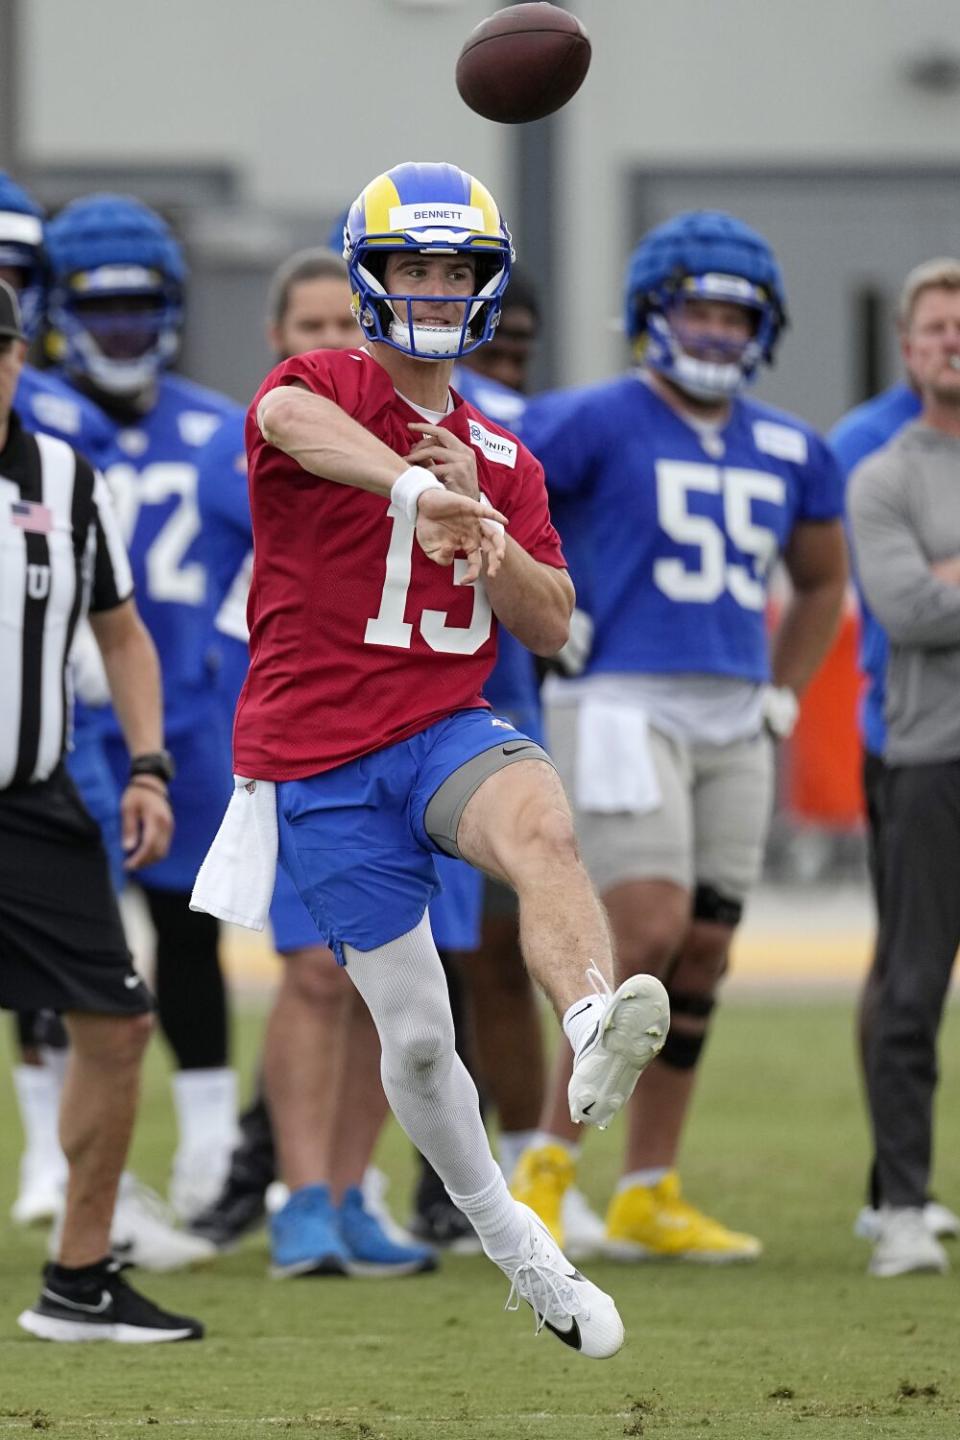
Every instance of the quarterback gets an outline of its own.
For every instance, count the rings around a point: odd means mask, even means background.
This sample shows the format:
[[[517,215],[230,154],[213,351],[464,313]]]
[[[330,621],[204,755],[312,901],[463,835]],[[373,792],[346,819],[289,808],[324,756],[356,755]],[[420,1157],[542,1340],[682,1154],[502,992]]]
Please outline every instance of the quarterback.
[[[435,854],[457,855],[517,889],[526,964],[556,1006],[575,1056],[568,1101],[575,1120],[606,1126],[664,1042],[669,1018],[664,990],[653,977],[637,976],[612,994],[610,947],[602,909],[576,853],[571,818],[556,771],[540,746],[489,710],[480,693],[495,658],[499,623],[540,655],[563,647],[574,594],[550,518],[541,467],[518,442],[449,389],[454,362],[493,336],[513,255],[509,234],[486,187],[452,165],[408,163],[374,179],[349,209],[344,248],[364,348],[293,356],[270,373],[251,405],[246,432],[255,554],[248,610],[251,662],[234,723],[235,792],[221,832],[199,876],[194,901],[237,916],[258,886],[268,903],[273,883],[259,874],[276,855],[372,1013],[381,1040],[384,1089],[397,1118],[476,1229],[485,1251],[511,1281],[511,1305],[527,1301],[543,1326],[586,1356],[605,1357],[620,1349],[624,1331],[613,1300],[577,1273],[530,1210],[512,1198],[489,1149],[473,1083],[455,1052],[447,989],[425,912],[436,887]],[[247,880],[242,865],[255,851],[261,859]]]

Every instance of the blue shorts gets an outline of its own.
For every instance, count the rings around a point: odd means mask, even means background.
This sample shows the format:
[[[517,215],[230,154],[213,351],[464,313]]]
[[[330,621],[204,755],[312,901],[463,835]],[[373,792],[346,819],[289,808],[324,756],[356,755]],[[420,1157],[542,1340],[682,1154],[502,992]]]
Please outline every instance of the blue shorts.
[[[485,880],[484,874],[465,862],[441,853],[435,861],[442,889],[434,897],[429,906],[431,929],[438,949],[456,951],[474,951],[480,948],[482,911]]]
[[[120,807],[120,792],[108,759],[103,738],[95,724],[77,723],[73,737],[73,747],[66,757],[66,766],[81,796],[85,807],[100,829],[109,861],[111,881],[118,894],[123,888],[127,878],[123,868],[124,857],[121,836]]]
[[[434,856],[441,854],[422,824],[428,803],[446,779],[470,759],[513,738],[528,738],[511,728],[507,737],[502,723],[487,710],[460,711],[408,739],[321,774],[301,780],[282,781],[276,785],[280,858],[323,938],[343,964],[343,944],[368,952],[414,929],[440,887]]]
[[[466,863],[445,855],[438,855],[436,863],[442,888],[430,903],[430,920],[435,942],[440,950],[473,951],[480,947],[484,876]],[[290,877],[281,865],[278,869],[274,893],[270,908],[270,917],[275,949],[282,955],[323,944],[315,922],[301,899]]]
[[[222,708],[212,702],[198,710],[193,728],[179,736],[171,736],[167,743],[178,768],[169,790],[174,819],[174,833],[170,851],[164,860],[136,872],[135,878],[148,888],[172,892],[188,892],[192,889],[198,870],[216,834],[233,791],[230,746]],[[111,735],[105,740],[106,750],[118,787],[124,788],[129,774],[129,757],[123,741]]]
[[[300,950],[321,945],[325,943],[318,931],[317,925],[301,899],[291,878],[283,867],[278,866],[275,887],[269,913],[275,948],[279,954],[284,955]]]

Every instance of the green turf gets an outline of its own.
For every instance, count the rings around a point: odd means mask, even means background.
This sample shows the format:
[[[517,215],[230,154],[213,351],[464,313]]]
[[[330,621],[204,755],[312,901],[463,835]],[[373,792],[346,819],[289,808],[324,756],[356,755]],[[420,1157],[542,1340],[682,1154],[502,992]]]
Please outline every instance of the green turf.
[[[572,1355],[546,1334],[535,1339],[530,1313],[502,1314],[507,1287],[497,1271],[479,1259],[448,1260],[439,1275],[397,1281],[267,1280],[262,1237],[201,1273],[143,1278],[143,1287],[160,1300],[203,1317],[209,1336],[202,1344],[136,1348],[47,1346],[18,1332],[14,1316],[35,1297],[44,1237],[0,1223],[0,1437],[44,1430],[57,1437],[131,1437],[150,1433],[185,1437],[270,1437],[289,1433],[343,1440],[604,1440],[624,1436],[655,1440],[851,1440],[869,1437],[952,1440],[960,1434],[960,1362],[957,1357],[958,1277],[872,1281],[863,1274],[868,1248],[849,1234],[865,1165],[866,1142],[853,1064],[849,999],[728,1004],[711,1047],[683,1167],[688,1190],[726,1219],[765,1238],[766,1256],[752,1268],[586,1266],[617,1298],[628,1329],[628,1345],[614,1361],[595,1364]],[[952,1013],[944,1033],[937,1182],[944,1199],[960,1203],[960,1068],[956,1063],[960,1014]],[[145,1104],[136,1144],[136,1169],[147,1181],[162,1186],[172,1142],[164,1056],[157,1045],[151,1055]],[[6,1218],[13,1195],[18,1135],[4,1060],[0,1064],[0,1105],[7,1120],[0,1135],[0,1212]],[[590,1136],[584,1167],[584,1188],[600,1203],[614,1178],[619,1136]],[[396,1199],[407,1193],[411,1168],[406,1145],[394,1130],[380,1150]],[[251,1012],[238,1024],[240,1051],[249,1070],[259,1026]]]

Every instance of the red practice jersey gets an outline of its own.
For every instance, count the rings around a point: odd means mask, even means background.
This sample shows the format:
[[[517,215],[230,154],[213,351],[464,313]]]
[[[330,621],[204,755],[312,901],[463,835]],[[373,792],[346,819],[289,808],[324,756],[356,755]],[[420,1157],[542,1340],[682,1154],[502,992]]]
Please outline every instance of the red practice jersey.
[[[251,661],[236,713],[233,763],[238,774],[273,780],[296,779],[319,773],[409,737],[458,710],[483,707],[482,688],[495,661],[497,624],[481,583],[459,588],[454,582],[467,566],[464,558],[445,568],[428,559],[415,541],[414,526],[383,497],[315,476],[263,438],[255,417],[260,398],[278,385],[298,381],[335,403],[402,457],[420,437],[407,426],[423,418],[398,395],[387,372],[364,351],[315,351],[286,360],[269,374],[248,411],[246,437],[255,562],[248,606]],[[480,489],[509,520],[508,534],[536,560],[563,569],[560,540],[550,521],[542,467],[515,438],[457,397],[454,409],[441,424],[474,448]]]

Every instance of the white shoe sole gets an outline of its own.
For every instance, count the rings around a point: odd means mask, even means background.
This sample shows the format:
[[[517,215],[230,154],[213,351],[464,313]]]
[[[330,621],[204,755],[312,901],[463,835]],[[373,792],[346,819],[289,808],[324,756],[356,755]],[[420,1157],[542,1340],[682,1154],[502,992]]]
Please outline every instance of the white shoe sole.
[[[934,1273],[944,1275],[948,1273],[949,1265],[932,1257],[928,1260],[883,1262],[875,1263],[872,1260],[868,1266],[868,1273],[875,1278],[893,1278],[904,1275],[926,1273]]]
[[[721,1265],[750,1263],[759,1259],[762,1254],[763,1245],[758,1245],[755,1249],[724,1252],[711,1252],[690,1250],[668,1255],[651,1249],[638,1243],[605,1239],[602,1252],[606,1258],[625,1263],[681,1262],[708,1265]]]
[[[571,1119],[575,1123],[590,1124],[603,1131],[628,1100],[641,1074],[662,1049],[669,1029],[669,998],[662,983],[652,975],[636,975],[623,982],[607,1004],[596,1039],[577,1057],[568,1090]]]
[[[55,1197],[17,1199],[11,1209],[10,1216],[12,1223],[21,1226],[31,1226],[49,1223],[54,1220],[62,1207],[62,1194]]]
[[[129,1326],[122,1324],[97,1326],[50,1317],[28,1310],[18,1316],[18,1323],[22,1329],[40,1339],[65,1343],[82,1343],[104,1341],[126,1344],[161,1343],[196,1338],[189,1329],[169,1330]]]

